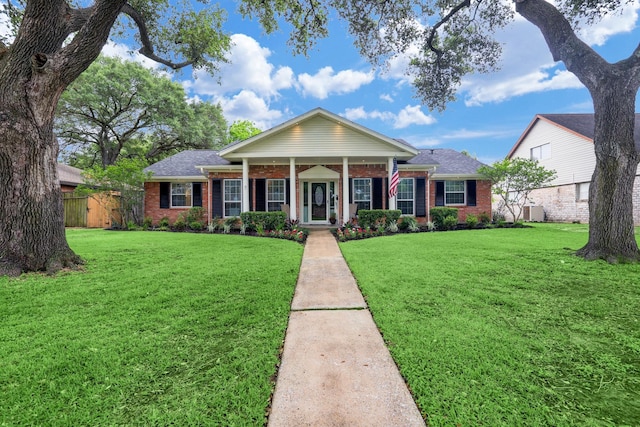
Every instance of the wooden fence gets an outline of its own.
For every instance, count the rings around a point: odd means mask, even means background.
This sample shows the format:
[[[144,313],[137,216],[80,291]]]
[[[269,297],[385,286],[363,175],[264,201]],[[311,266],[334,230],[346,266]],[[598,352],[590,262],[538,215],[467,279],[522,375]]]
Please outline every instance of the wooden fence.
[[[65,227],[72,227],[101,228],[108,228],[112,226],[112,218],[118,218],[117,207],[118,200],[111,200],[106,196],[99,194],[95,194],[91,196],[80,196],[73,193],[63,193]]]

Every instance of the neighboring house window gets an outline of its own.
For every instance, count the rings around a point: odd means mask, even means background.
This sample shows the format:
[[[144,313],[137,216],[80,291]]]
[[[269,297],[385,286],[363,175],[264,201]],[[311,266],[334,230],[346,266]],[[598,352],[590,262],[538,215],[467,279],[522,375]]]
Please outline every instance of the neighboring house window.
[[[589,197],[590,182],[586,182],[584,183],[580,183],[576,184],[576,200],[579,201],[588,201]]]
[[[371,208],[371,178],[353,178],[353,202],[358,205],[358,210],[363,209],[367,210]]]
[[[274,211],[281,211],[281,205],[286,203],[286,185],[284,179],[267,179],[267,211],[273,212]]]
[[[551,158],[551,144],[547,143],[542,145],[531,148],[530,153],[530,158],[533,160],[542,160]]]
[[[465,181],[445,181],[445,205],[465,205]]]
[[[192,207],[192,183],[171,183],[171,207]]]
[[[224,179],[224,213],[225,217],[235,216],[239,216],[241,212],[242,198],[242,180],[238,179]]]
[[[403,215],[414,215],[414,178],[404,178],[400,180],[398,187],[397,200],[397,209],[401,210]]]

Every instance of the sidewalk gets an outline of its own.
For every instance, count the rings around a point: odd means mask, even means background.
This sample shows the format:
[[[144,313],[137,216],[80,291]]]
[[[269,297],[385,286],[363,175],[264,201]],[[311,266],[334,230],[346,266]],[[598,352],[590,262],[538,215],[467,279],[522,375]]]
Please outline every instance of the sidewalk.
[[[268,423],[269,427],[320,426],[403,426],[426,426],[387,349],[334,238],[328,230],[313,230],[309,236],[305,248],[286,335],[282,359]]]

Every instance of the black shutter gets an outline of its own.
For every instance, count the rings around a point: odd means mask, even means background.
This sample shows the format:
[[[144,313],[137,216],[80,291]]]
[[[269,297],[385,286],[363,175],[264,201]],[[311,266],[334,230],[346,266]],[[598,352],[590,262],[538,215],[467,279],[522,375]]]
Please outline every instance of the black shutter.
[[[416,213],[416,217],[426,217],[426,178],[416,178],[416,188],[415,199]]]
[[[222,192],[222,179],[211,179],[211,190],[212,210],[212,214],[214,218],[221,218],[224,216]]]
[[[372,178],[372,209],[383,209],[383,178]]]
[[[198,182],[193,182],[192,184],[193,198],[192,202],[194,207],[202,207],[202,183]]]
[[[253,196],[254,189],[253,187],[253,183],[254,179],[249,179],[249,211],[254,211]]]
[[[349,178],[348,183],[349,181],[349,203],[353,203],[353,178]]]
[[[285,186],[286,204],[290,204],[290,179],[285,179]]]
[[[443,181],[436,181],[436,192],[435,205],[438,206],[444,206],[445,204],[445,182]]]
[[[160,208],[164,209],[166,208],[170,208],[170,183],[168,182],[161,182],[160,185]]]
[[[383,181],[383,192],[386,191],[387,191],[386,195],[384,194],[383,193],[383,197],[385,201],[385,205],[384,203],[383,209],[389,209],[389,203],[390,201],[388,195],[388,178],[384,178]]]
[[[468,180],[467,183],[467,206],[476,206],[476,181],[474,180]]]
[[[256,194],[255,196],[256,202],[255,211],[266,211],[266,179],[256,179],[255,184],[256,189],[255,190]]]

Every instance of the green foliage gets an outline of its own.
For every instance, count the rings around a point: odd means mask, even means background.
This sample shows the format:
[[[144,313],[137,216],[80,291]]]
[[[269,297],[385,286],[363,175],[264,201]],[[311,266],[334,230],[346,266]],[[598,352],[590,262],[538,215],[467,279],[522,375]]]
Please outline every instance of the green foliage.
[[[434,207],[430,209],[430,215],[433,222],[436,228],[440,229],[444,228],[445,217],[446,218],[451,216],[455,218],[457,224],[458,213],[458,209],[454,208],[444,207]]]
[[[534,189],[542,187],[548,183],[556,177],[555,171],[549,170],[539,164],[536,160],[521,158],[506,159],[494,162],[491,166],[482,165],[477,171],[492,183],[493,193],[500,197],[503,206],[512,214],[514,222],[519,221],[524,206],[529,200],[529,195]]]
[[[480,223],[485,224],[490,223],[491,221],[491,217],[487,212],[483,212],[478,215],[478,219]]]
[[[228,138],[229,142],[242,141],[258,134],[262,132],[259,128],[256,127],[254,123],[248,120],[238,120],[230,125]]]
[[[113,223],[126,224],[133,222],[137,224],[141,223],[142,206],[144,194],[143,186],[145,181],[151,177],[151,173],[144,172],[145,162],[139,159],[125,159],[119,160],[116,164],[107,166],[104,170],[100,165],[83,171],[84,184],[78,187],[77,191],[81,194],[94,194],[98,193],[102,196],[98,199],[111,214]]]
[[[151,217],[147,216],[145,217],[144,217],[142,225],[143,229],[147,230],[153,227],[153,220]]]
[[[465,222],[468,228],[475,228],[479,222],[478,217],[472,214],[468,214],[466,217],[466,218]]]
[[[190,223],[195,222],[205,223],[204,222],[205,217],[206,213],[206,210],[202,207],[197,206],[190,208],[186,215],[186,222]]]
[[[170,222],[169,218],[165,216],[161,218],[158,224],[159,227],[168,227]]]
[[[458,220],[457,216],[450,215],[445,217],[442,223],[442,228],[445,230],[452,230],[456,228],[458,224]]]
[[[259,230],[266,231],[277,230],[281,230],[285,229],[286,221],[286,213],[281,211],[269,212],[251,211],[253,212],[243,212],[240,216],[242,223],[246,224],[250,229],[258,231]]]
[[[363,228],[372,227],[376,227],[379,223],[386,225],[393,221],[398,221],[401,215],[401,210],[366,210],[362,209],[358,211],[358,224]]]
[[[202,102],[188,103],[183,86],[157,71],[150,70],[138,63],[109,57],[100,57],[63,93],[58,104],[56,121],[57,135],[61,143],[62,153],[68,162],[79,168],[93,167],[96,160],[104,167],[116,163],[120,157],[138,157],[153,162],[181,150],[190,149],[220,147],[226,144],[226,123],[220,106]],[[86,114],[88,107],[93,114]]]
[[[176,218],[176,219],[171,226],[172,231],[179,231],[177,232],[185,231],[187,227],[187,223],[185,219],[185,215],[181,214]]]

